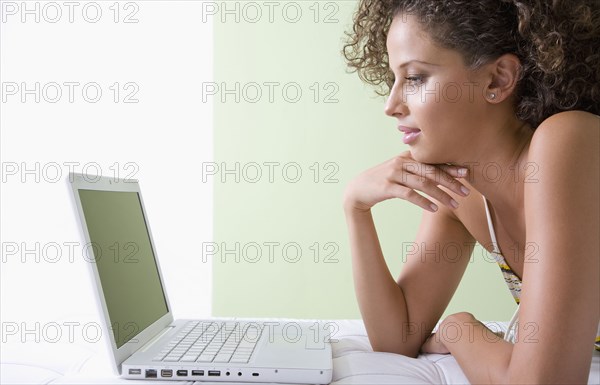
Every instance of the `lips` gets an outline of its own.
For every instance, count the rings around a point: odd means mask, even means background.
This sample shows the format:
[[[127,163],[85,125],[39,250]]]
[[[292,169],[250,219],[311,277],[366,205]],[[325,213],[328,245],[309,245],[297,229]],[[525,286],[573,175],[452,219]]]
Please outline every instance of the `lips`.
[[[403,141],[405,144],[409,144],[416,140],[419,136],[421,134],[421,130],[414,128],[402,126],[398,126],[398,130],[404,133]]]

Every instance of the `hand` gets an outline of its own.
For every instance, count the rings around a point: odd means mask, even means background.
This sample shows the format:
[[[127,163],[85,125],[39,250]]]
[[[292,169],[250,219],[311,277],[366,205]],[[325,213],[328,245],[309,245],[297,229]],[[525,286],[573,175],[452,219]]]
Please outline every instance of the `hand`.
[[[423,344],[421,348],[421,353],[427,353],[446,354],[450,354],[450,352],[444,344],[440,335],[436,333],[432,333],[426,340]]]
[[[453,210],[459,206],[448,193],[437,186],[444,186],[462,196],[468,195],[468,189],[456,179],[467,176],[467,169],[449,165],[434,165],[421,163],[414,160],[408,151],[364,172],[350,182],[345,191],[344,198],[344,207],[348,209],[356,209],[362,211],[366,211],[379,202],[393,198],[403,199],[432,212],[437,211],[437,206],[432,201],[416,192],[418,190],[445,204]]]

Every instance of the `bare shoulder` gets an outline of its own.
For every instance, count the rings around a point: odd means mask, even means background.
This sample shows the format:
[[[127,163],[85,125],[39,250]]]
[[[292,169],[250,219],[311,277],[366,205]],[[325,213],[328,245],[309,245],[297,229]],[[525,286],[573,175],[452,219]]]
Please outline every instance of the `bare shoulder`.
[[[567,111],[558,113],[551,116],[546,119],[541,123],[539,127],[543,127],[557,125],[588,125],[598,127],[600,116],[584,111],[574,110],[572,111]]]
[[[569,145],[574,145],[587,142],[590,148],[595,144],[595,151],[598,152],[597,141],[600,131],[600,116],[583,111],[566,111],[550,116],[539,125],[534,134],[529,148],[535,151],[540,151],[542,146],[551,149],[558,147],[562,149],[561,154],[567,154],[571,152],[582,150],[579,148],[569,148]]]
[[[554,164],[569,163],[585,160],[588,165],[597,163],[600,150],[600,116],[582,111],[567,111],[551,116],[542,122],[535,131],[531,140],[528,159],[530,163],[541,165],[550,162]]]

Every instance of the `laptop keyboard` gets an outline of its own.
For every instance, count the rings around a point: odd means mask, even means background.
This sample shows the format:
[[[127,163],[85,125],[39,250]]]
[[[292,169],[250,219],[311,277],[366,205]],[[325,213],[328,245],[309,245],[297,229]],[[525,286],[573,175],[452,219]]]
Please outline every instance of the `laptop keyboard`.
[[[248,323],[232,322],[189,321],[172,340],[167,343],[153,361],[170,362],[236,363],[248,363],[261,336],[264,328],[263,324],[252,322]]]

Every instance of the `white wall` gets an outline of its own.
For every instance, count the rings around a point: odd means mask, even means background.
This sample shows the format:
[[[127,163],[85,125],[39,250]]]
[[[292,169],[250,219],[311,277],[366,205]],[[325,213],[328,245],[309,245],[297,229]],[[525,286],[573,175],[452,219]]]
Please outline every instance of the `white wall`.
[[[201,163],[212,161],[212,105],[202,102],[201,83],[212,80],[212,20],[201,21],[202,2],[190,1],[76,2],[3,1],[0,46],[0,80],[3,86],[0,115],[2,178],[0,199],[2,258],[0,269],[3,360],[7,346],[22,343],[20,347],[35,350],[56,340],[64,347],[90,343],[94,329],[82,329],[99,321],[87,265],[82,256],[84,249],[65,179],[69,170],[139,179],[175,317],[207,317],[211,311],[211,264],[201,262],[201,243],[212,239],[212,185],[200,180]],[[95,102],[97,89],[101,89],[102,95]]]

